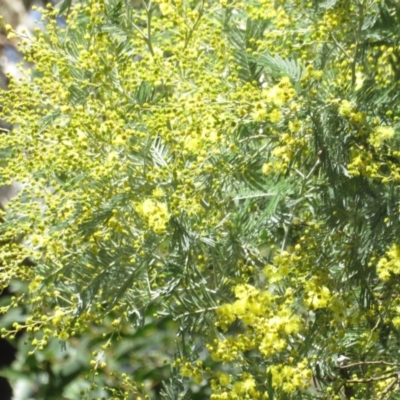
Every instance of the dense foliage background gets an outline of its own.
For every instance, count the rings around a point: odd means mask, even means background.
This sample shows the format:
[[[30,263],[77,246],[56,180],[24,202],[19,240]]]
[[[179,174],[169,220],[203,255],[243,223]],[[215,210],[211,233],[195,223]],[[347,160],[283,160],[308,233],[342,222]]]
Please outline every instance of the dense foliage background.
[[[9,39],[20,36],[19,47],[34,68],[23,70],[23,77],[11,81],[0,116],[13,126],[0,141],[2,185],[19,182],[23,187],[2,214],[1,287],[16,287],[14,296],[0,310],[14,323],[1,331],[6,338],[26,331],[27,353],[43,363],[39,395],[48,400],[53,394],[44,392],[60,379],[54,395],[74,400],[85,395],[93,398],[232,399],[397,399],[399,382],[400,275],[399,164],[399,25],[400,7],[395,0],[261,1],[173,1],[87,0],[74,4],[65,0],[45,14],[45,30],[36,29],[33,39],[5,25]],[[77,355],[82,346],[91,352],[77,368]],[[67,14],[66,27],[56,26],[59,13]],[[23,310],[26,316],[13,316],[14,309]],[[145,356],[157,348],[157,359]]]

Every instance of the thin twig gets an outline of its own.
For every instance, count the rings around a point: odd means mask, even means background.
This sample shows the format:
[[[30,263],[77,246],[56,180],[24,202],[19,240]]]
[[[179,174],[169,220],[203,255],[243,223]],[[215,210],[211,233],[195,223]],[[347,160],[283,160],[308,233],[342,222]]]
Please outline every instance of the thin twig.
[[[204,313],[208,311],[216,310],[217,309],[221,307],[219,306],[213,306],[215,307],[211,307],[203,309],[192,311],[185,312],[177,316],[176,319],[177,319],[181,318],[185,316],[199,314]]]
[[[330,33],[330,35],[334,41],[335,43],[341,51],[345,54],[348,59],[353,60],[353,59],[346,51],[337,40],[335,36],[334,37],[333,33]]]
[[[400,373],[396,372],[394,373],[377,377],[374,377],[362,379],[351,379],[346,381],[346,383],[369,383],[373,382],[386,380],[392,378],[397,378],[399,374]]]
[[[239,140],[239,143],[245,142],[246,141],[256,139],[267,139],[267,136],[263,134],[259,134],[261,135],[256,135],[245,138]]]
[[[355,44],[353,60],[351,68],[352,72],[352,80],[351,84],[352,88],[355,84],[356,80],[356,72],[357,60],[359,45],[360,37],[362,29],[362,26],[364,22],[364,8],[363,4],[359,4],[360,14],[358,25],[357,29],[355,33]]]
[[[203,13],[203,10],[204,0],[201,5],[199,12],[198,10],[198,15],[191,29],[190,27],[189,33],[186,37],[185,42],[184,49],[186,49],[189,43],[194,31],[197,27],[200,21],[201,17]]]
[[[382,392],[381,400],[383,400],[385,394],[386,394],[391,391],[396,383],[397,382],[399,381],[400,375],[400,374],[398,374],[396,379],[395,379],[391,382],[386,387]]]
[[[154,56],[155,55],[154,50],[152,44],[151,28],[152,12],[152,4],[151,0],[149,1],[148,5],[146,5],[146,1],[142,0],[143,7],[145,8],[147,16],[147,36],[144,36],[149,50],[152,56]]]
[[[144,32],[141,29],[141,28],[134,23],[132,21],[132,25],[138,32],[143,38],[147,43],[147,41],[148,39]]]
[[[356,363],[340,366],[340,369],[352,368],[353,367],[363,365],[383,365],[396,366],[400,366],[400,364],[398,363],[392,363],[384,361],[362,361]]]

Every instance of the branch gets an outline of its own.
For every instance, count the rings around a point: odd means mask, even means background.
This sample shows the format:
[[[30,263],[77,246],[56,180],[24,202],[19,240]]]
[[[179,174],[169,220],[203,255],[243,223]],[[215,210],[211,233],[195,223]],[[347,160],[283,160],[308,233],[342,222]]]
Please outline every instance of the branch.
[[[198,15],[192,27],[193,28],[189,28],[189,32],[186,37],[185,42],[184,49],[186,49],[189,43],[194,31],[197,27],[200,21],[203,11],[204,0],[201,5],[199,12],[198,10]]]
[[[359,43],[361,35],[362,27],[364,20],[364,8],[362,3],[358,4],[360,12],[360,17],[359,17],[357,30],[355,33],[355,44],[353,60],[351,68],[352,74],[352,82],[351,84],[352,88],[355,84],[356,80],[356,72],[357,60],[359,45]]]
[[[377,365],[382,364],[380,365],[396,366],[400,366],[400,364],[398,363],[392,363],[384,361],[363,361],[355,363],[346,365],[345,365],[338,367],[341,369],[351,368],[356,366],[365,365]]]
[[[341,51],[345,54],[348,59],[353,60],[353,59],[346,51],[338,41],[334,35],[332,34],[334,33],[330,33],[330,35],[334,41],[335,43]]]
[[[400,378],[400,374],[398,374],[396,379],[395,379],[391,382],[388,385],[382,392],[381,400],[384,396],[386,394],[393,389],[393,388],[397,381],[398,382]]]
[[[351,379],[346,381],[347,385],[349,383],[369,383],[373,382],[386,380],[392,378],[396,378],[397,381],[399,374],[399,372],[395,372],[390,374],[377,377],[373,377],[364,379]]]
[[[155,53],[152,45],[151,26],[152,12],[153,10],[151,9],[152,5],[151,0],[150,0],[148,4],[143,0],[142,0],[142,4],[146,12],[147,16],[147,35],[145,35],[141,32],[143,37],[144,37],[148,47],[150,53],[154,58]]]

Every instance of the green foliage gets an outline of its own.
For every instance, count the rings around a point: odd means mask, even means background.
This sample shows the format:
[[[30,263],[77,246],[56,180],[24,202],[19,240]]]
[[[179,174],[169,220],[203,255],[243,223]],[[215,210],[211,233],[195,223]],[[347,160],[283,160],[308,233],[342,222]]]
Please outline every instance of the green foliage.
[[[135,343],[141,339],[130,333],[151,321],[155,341],[165,321],[175,321],[177,333],[175,361],[171,362],[171,374],[159,396],[164,399],[190,398],[233,399],[395,399],[399,380],[400,287],[399,200],[400,167],[398,94],[399,90],[399,5],[393,1],[358,0],[316,1],[146,1],[87,0],[72,6],[68,0],[61,3],[59,12],[69,11],[67,29],[55,27],[56,11],[48,11],[46,31],[20,43],[35,68],[4,94],[2,117],[15,126],[0,143],[0,152],[8,155],[1,180],[6,184],[13,178],[26,184],[23,192],[9,205],[2,224],[1,281],[4,288],[15,279],[28,283],[27,289],[0,310],[6,313],[16,306],[25,305],[30,316],[2,333],[6,336],[27,329],[32,346],[41,352],[55,340],[85,343],[130,355],[133,348],[120,349],[114,339],[124,332]],[[118,399],[141,394],[140,384],[146,379],[132,370],[123,373],[119,363],[98,361],[97,353],[89,363],[110,395]],[[33,269],[22,264],[29,257],[38,263]],[[110,382],[107,367],[120,377]]]

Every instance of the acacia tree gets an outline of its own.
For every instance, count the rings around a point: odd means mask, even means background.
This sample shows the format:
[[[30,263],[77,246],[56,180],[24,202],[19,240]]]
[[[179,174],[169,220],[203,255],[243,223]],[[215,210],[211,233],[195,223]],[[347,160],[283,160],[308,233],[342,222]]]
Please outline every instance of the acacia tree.
[[[172,318],[179,324],[177,350],[170,381],[165,383],[162,399],[175,399],[188,395],[186,380],[208,387],[210,399],[398,399],[399,376],[400,304],[399,135],[399,45],[400,7],[395,0],[269,1],[158,0],[139,4],[128,0],[85,0],[74,5],[64,0],[58,10],[47,11],[45,31],[20,41],[21,49],[35,68],[3,94],[4,106],[1,115],[15,128],[2,136],[2,185],[16,179],[26,185],[2,216],[1,281],[4,287],[16,279],[28,282],[30,287],[1,311],[23,303],[30,307],[30,317],[2,335],[13,335],[23,328],[31,332],[33,349],[40,351],[52,337],[65,342],[110,318],[112,328],[105,337],[102,350],[112,347],[119,330],[140,325],[150,306],[155,318]],[[126,398],[140,391],[126,374],[121,376],[121,392],[113,387],[114,398]],[[68,12],[67,28],[56,27],[55,15]],[[106,365],[96,354],[91,365],[100,376]],[[23,266],[26,259],[35,260],[35,268]]]

